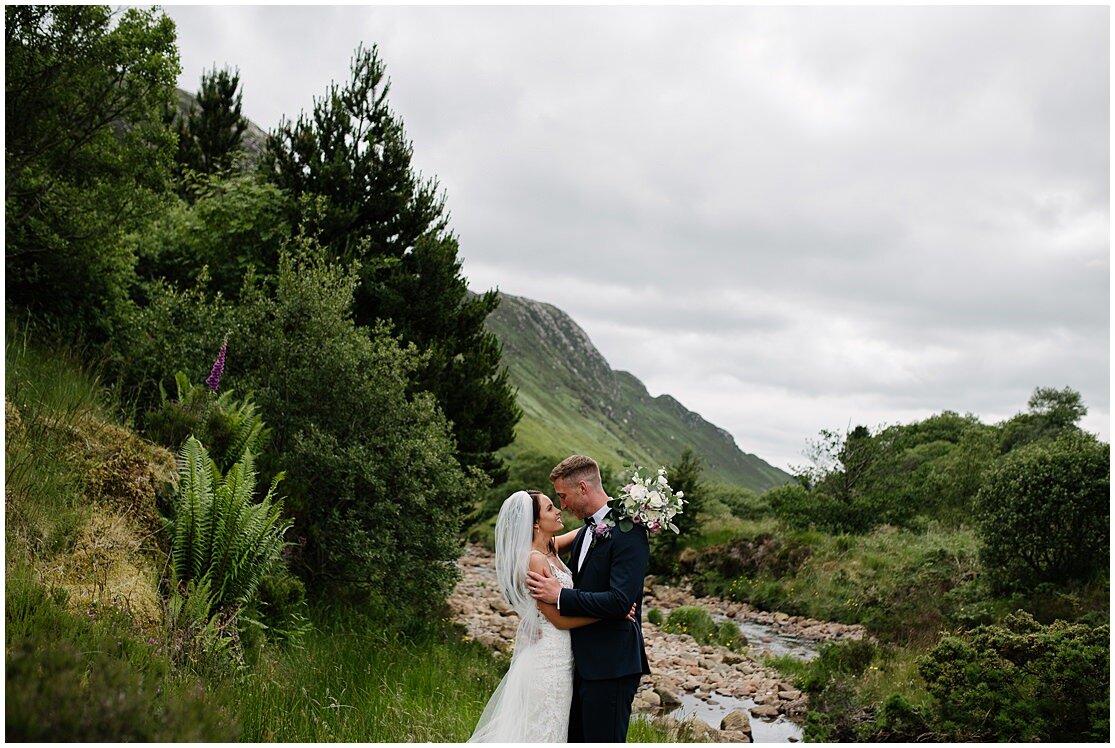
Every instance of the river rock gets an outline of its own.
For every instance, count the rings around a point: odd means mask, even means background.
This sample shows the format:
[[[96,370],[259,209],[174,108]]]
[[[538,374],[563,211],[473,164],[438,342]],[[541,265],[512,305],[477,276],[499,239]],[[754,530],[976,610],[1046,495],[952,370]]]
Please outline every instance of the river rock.
[[[644,690],[637,693],[633,702],[632,707],[634,711],[645,712],[655,712],[661,705],[661,699],[658,694],[651,690]]]
[[[773,719],[778,717],[780,713],[778,707],[771,705],[761,705],[750,708],[751,715],[767,719]]]
[[[729,730],[738,731],[745,734],[750,738],[752,731],[749,718],[746,712],[739,710],[733,710],[723,717],[720,724],[720,729],[727,731]]]
[[[659,696],[661,706],[665,708],[680,706],[682,702],[675,692],[668,687],[663,685],[655,686],[654,692]]]
[[[786,690],[780,690],[778,694],[780,699],[788,701],[794,701],[801,697],[801,691],[794,689],[788,689]]]

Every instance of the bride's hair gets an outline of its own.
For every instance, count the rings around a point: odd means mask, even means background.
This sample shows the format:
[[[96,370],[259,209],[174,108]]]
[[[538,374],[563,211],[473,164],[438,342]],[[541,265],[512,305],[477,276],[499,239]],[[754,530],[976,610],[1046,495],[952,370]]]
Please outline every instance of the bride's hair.
[[[540,517],[541,507],[541,497],[546,496],[543,492],[529,488],[526,492],[530,495],[533,502],[533,523],[537,523]],[[556,540],[551,536],[550,545],[550,550],[557,554],[557,549]]]
[[[531,497],[533,504],[533,522],[537,522],[539,520],[541,508],[540,498],[544,495],[541,491],[531,489],[525,490]]]

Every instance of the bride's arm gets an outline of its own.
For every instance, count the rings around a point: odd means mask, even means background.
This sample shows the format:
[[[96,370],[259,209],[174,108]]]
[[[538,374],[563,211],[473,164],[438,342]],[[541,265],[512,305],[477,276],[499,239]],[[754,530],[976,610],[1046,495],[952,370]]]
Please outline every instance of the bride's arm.
[[[580,531],[576,529],[553,537],[553,540],[558,554],[563,553],[572,546],[576,538],[576,534]]]
[[[547,603],[536,601],[539,610],[555,628],[567,630],[593,624],[603,619],[586,617],[562,616],[555,605]],[[529,563],[530,570],[545,576],[551,576],[548,563],[539,555],[531,554]],[[633,617],[635,608],[634,603],[627,616],[628,620],[634,621]]]

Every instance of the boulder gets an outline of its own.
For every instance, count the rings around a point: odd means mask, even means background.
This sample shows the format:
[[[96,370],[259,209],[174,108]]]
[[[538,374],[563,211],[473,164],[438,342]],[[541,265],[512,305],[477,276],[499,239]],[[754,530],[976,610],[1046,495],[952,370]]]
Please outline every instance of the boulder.
[[[661,699],[655,691],[651,690],[644,690],[636,694],[632,704],[633,710],[639,712],[654,712],[661,706]]]
[[[769,705],[761,705],[753,707],[750,710],[751,715],[767,719],[774,719],[778,717],[780,713],[778,708],[775,706],[767,704]]]
[[[751,734],[751,730],[750,719],[746,712],[739,710],[733,710],[724,716],[720,724],[720,729],[727,731],[738,731],[745,734],[750,738]]]
[[[681,700],[674,690],[665,685],[659,685],[654,688],[654,692],[659,696],[661,706],[665,708],[680,706]]]

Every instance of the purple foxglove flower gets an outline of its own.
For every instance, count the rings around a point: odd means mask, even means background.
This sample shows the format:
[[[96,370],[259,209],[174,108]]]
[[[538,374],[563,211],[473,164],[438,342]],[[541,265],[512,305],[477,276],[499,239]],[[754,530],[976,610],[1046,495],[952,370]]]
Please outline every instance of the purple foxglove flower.
[[[205,381],[206,385],[210,388],[211,391],[216,392],[224,369],[227,349],[227,334],[223,340],[216,359],[213,364],[209,377]]]

